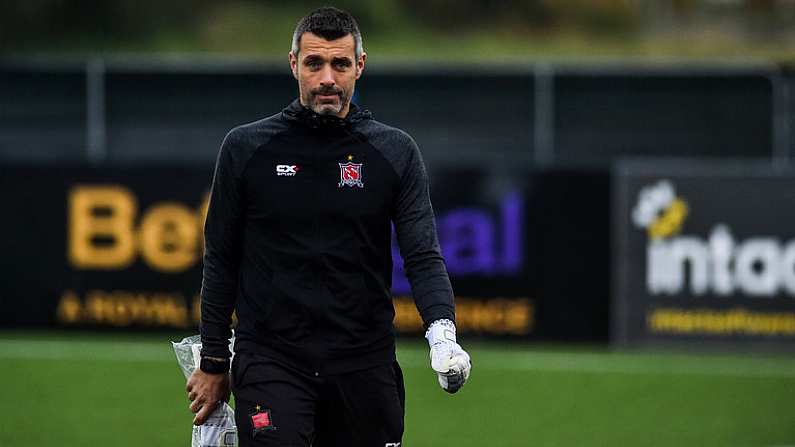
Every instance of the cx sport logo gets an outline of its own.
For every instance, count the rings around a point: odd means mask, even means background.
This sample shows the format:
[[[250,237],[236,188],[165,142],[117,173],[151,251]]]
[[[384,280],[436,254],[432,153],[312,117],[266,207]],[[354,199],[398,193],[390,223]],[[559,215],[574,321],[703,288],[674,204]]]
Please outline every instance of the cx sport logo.
[[[686,292],[696,296],[712,294],[724,297],[738,293],[754,297],[773,297],[783,292],[790,296],[795,296],[795,240],[783,241],[779,238],[768,236],[752,236],[742,240],[736,240],[729,225],[725,223],[716,223],[707,236],[681,234],[685,221],[691,213],[687,202],[676,193],[673,183],[666,179],[640,189],[631,218],[636,227],[645,230],[647,234],[646,259],[646,283],[648,292],[653,295],[674,295]]]
[[[276,166],[276,172],[277,176],[295,176],[300,169],[298,165],[291,165],[281,164]]]

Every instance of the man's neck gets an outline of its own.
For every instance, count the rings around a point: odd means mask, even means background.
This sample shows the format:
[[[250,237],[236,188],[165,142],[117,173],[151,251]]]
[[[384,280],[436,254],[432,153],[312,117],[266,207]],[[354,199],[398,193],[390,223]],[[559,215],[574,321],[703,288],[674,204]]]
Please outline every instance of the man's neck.
[[[350,107],[350,102],[347,102],[343,108],[337,116],[342,119],[344,119],[347,115],[349,113]]]

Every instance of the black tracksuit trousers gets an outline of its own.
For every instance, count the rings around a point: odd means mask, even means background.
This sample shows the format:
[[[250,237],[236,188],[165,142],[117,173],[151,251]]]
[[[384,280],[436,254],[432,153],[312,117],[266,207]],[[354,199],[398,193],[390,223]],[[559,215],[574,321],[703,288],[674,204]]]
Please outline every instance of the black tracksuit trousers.
[[[232,368],[233,388],[236,404],[236,418],[240,447],[285,447],[342,447],[399,446],[402,441],[405,398],[402,373],[397,362],[346,373],[324,376],[315,376],[257,354],[243,354],[235,357]]]

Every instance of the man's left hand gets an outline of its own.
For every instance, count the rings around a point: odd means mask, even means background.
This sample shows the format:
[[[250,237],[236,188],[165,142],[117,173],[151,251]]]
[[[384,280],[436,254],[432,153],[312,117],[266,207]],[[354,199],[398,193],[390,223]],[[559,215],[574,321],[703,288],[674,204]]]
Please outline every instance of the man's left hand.
[[[471,360],[469,354],[463,350],[456,340],[456,328],[452,321],[444,319],[434,321],[425,334],[430,347],[431,368],[437,373],[440,386],[449,393],[456,393],[465,383],[469,377],[471,369]]]

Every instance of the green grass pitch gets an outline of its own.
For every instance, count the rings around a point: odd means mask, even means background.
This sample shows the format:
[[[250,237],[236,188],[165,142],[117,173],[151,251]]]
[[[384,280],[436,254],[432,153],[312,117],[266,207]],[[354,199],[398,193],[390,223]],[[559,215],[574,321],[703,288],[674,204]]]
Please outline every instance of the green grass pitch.
[[[718,355],[650,352],[642,353],[614,353],[598,348],[465,342],[472,356],[474,367],[470,382],[459,394],[451,396],[440,390],[427,364],[427,347],[419,340],[400,340],[398,355],[404,370],[407,392],[405,446],[722,446],[795,446],[795,358],[769,355]],[[183,390],[184,382],[168,341],[178,336],[0,332],[0,381],[4,386],[0,400],[0,446],[189,446],[191,416]]]

